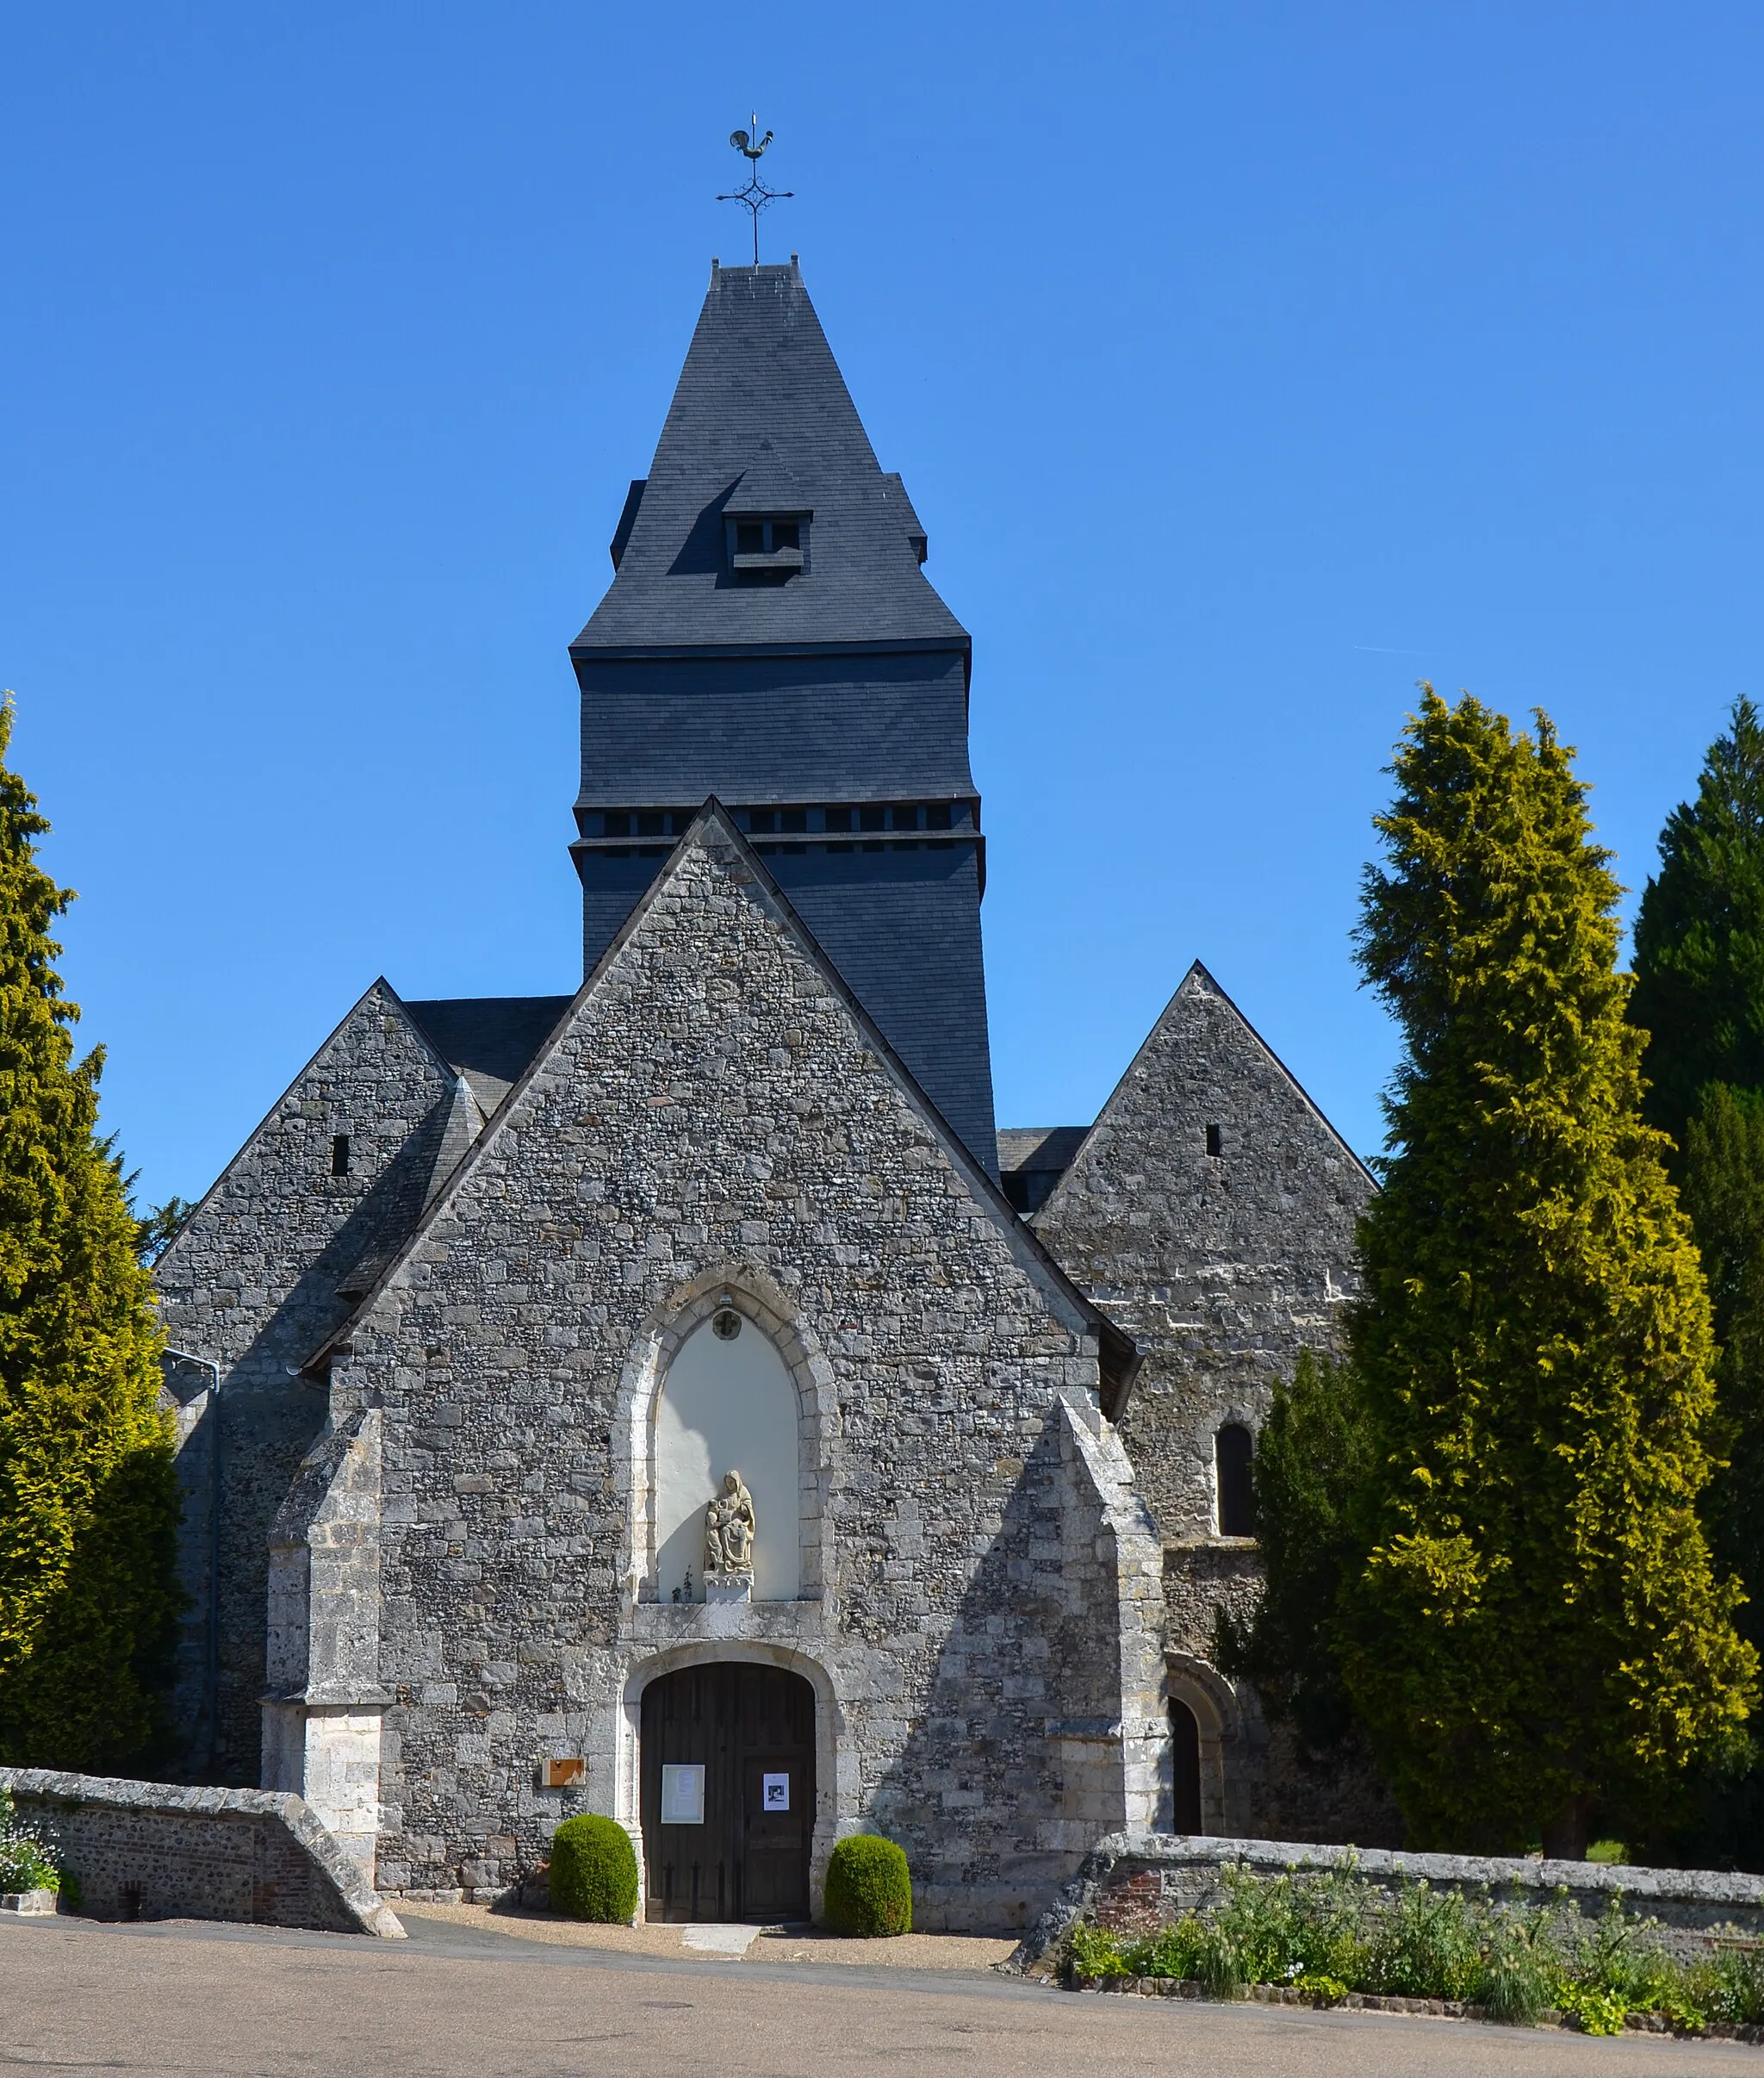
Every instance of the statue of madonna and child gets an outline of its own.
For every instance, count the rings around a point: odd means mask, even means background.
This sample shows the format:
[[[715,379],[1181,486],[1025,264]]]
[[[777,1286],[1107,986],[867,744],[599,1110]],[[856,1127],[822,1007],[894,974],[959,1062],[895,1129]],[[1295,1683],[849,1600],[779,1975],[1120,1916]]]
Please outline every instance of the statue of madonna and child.
[[[705,1524],[704,1584],[706,1601],[743,1601],[751,1599],[756,1520],[752,1497],[737,1471],[731,1470],[724,1475],[722,1490],[705,1508]]]

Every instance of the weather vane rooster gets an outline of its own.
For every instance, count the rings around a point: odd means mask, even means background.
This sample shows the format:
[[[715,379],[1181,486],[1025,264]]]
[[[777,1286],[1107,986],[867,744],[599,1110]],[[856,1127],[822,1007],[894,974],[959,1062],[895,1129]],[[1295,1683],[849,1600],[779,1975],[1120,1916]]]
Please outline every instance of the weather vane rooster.
[[[774,137],[770,128],[761,137],[758,133],[757,115],[750,115],[750,128],[733,130],[730,137],[730,146],[742,154],[748,163],[748,178],[742,190],[717,196],[719,201],[735,201],[748,208],[751,212],[755,267],[759,265],[758,223],[760,214],[775,200],[793,198],[792,190],[772,191],[760,177],[759,161]]]

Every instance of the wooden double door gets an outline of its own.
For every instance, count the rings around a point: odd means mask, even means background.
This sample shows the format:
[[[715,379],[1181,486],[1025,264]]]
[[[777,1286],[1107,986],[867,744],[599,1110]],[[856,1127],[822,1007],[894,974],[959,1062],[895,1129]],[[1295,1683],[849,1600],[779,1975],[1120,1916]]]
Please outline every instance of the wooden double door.
[[[641,1814],[645,1854],[648,1918],[667,1923],[808,1919],[809,1869],[815,1809],[815,1695],[807,1680],[780,1669],[736,1661],[688,1667],[650,1683],[643,1695],[641,1733]]]

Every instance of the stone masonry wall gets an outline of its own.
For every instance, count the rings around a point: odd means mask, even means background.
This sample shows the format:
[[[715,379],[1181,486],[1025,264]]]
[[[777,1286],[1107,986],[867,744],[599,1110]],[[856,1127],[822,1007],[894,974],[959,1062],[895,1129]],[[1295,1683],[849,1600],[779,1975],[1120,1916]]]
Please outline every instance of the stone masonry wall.
[[[1303,1752],[1291,1726],[1264,1723],[1256,1698],[1214,1667],[1218,1615],[1246,1627],[1260,1594],[1261,1571],[1254,1541],[1218,1534],[1214,1437],[1227,1420],[1260,1431],[1276,1378],[1289,1375],[1300,1349],[1337,1350],[1344,1303],[1358,1291],[1354,1225],[1374,1186],[1367,1173],[1205,969],[1196,962],[1181,985],[1034,1224],[1079,1287],[1134,1338],[1144,1359],[1121,1431],[1141,1488],[1163,1531],[1171,1691],[1194,1708],[1202,1728],[1202,1805],[1221,1822],[1317,1840],[1397,1841],[1401,1826],[1391,1798],[1357,1745],[1320,1758]]]
[[[1214,1436],[1229,1419],[1260,1429],[1276,1378],[1289,1374],[1300,1348],[1335,1349],[1343,1303],[1357,1292],[1354,1223],[1374,1187],[1366,1172],[1210,976],[1197,962],[1182,983],[1034,1223],[1038,1233],[1078,1286],[1134,1340],[1144,1359],[1122,1432],[1146,1500],[1165,1537],[1187,1540],[1214,1534]],[[1221,1154],[1208,1154],[1208,1126],[1219,1128]]]
[[[246,1786],[258,1782],[269,1526],[326,1417],[325,1394],[297,1372],[356,1302],[339,1288],[414,1224],[445,1127],[453,1080],[382,981],[357,1004],[204,1198],[155,1270],[161,1320],[171,1347],[220,1363],[222,1391],[215,1403],[205,1372],[191,1366],[170,1372],[181,1406],[179,1470],[184,1500],[180,1565],[189,1596],[174,1701],[186,1775]],[[221,1496],[219,1725],[208,1724],[208,1581],[214,1450],[219,1447]],[[349,1173],[332,1175],[332,1135],[350,1135]]]
[[[63,1867],[78,1881],[80,1913],[98,1919],[196,1918],[403,1937],[399,1920],[298,1797],[251,1791],[224,1791],[41,1770],[0,1768],[0,1787],[11,1790],[22,1819],[58,1851]]]
[[[750,852],[718,818],[705,819],[350,1335],[332,1375],[336,1420],[370,1399],[384,1411],[382,1681],[394,1693],[384,1730],[380,1881],[389,1888],[495,1891],[519,1880],[572,1809],[602,1809],[636,1825],[636,1698],[649,1673],[706,1655],[772,1658],[814,1679],[823,1749],[816,1838],[817,1878],[835,1833],[875,1824],[906,1846],[926,1924],[1023,1924],[1093,1840],[1102,1808],[1155,1813],[1168,1762],[1156,1665],[1162,1620],[1158,1546],[1113,1432],[1096,1411],[1096,1334],[1084,1310],[891,1067],[873,1031],[791,929]],[[820,1590],[800,1602],[711,1608],[648,1601],[637,1524],[649,1408],[668,1334],[725,1284],[786,1353],[804,1404],[804,1506],[813,1513]],[[588,1762],[580,1793],[536,1789],[537,1757],[575,1751]]]

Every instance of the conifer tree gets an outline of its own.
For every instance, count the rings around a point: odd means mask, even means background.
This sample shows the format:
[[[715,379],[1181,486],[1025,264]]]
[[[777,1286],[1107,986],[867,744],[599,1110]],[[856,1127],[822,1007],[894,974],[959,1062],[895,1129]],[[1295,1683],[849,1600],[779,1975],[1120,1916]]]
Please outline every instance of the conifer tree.
[[[1392,1153],[1360,1232],[1367,1294],[1352,1319],[1350,1346],[1374,1431],[1373,1467],[1361,1499],[1364,1562],[1343,1597],[1344,1675],[1418,1844],[1516,1845],[1541,1831],[1551,1852],[1583,1853],[1593,1814],[1659,1789],[1742,1719],[1756,1691],[1757,1656],[1734,1629],[1736,1583],[1717,1579],[1696,1508],[1711,1467],[1703,1434],[1713,1409],[1710,1308],[1690,1230],[1662,1165],[1666,1140],[1641,1120],[1640,1034],[1626,1022],[1609,855],[1591,841],[1583,786],[1544,715],[1530,737],[1466,695],[1452,708],[1426,688],[1394,764],[1397,798],[1377,823],[1386,856],[1366,874],[1357,955],[1400,1024],[1407,1049],[1386,1101]]]
[[[48,830],[33,797],[5,762],[13,723],[9,698],[0,710],[0,1762],[114,1771],[149,1756],[159,1726],[154,1683],[170,1646],[178,1605],[172,1575],[177,1505],[168,1422],[158,1408],[158,1341],[148,1281],[116,1157],[96,1133],[100,1050],[74,1061],[71,1029],[78,1011],[63,995],[50,925],[71,899],[37,865],[34,842]]]
[[[1683,1203],[1693,1223],[1711,1297],[1719,1357],[1717,1370],[1718,1422],[1713,1432],[1722,1459],[1703,1509],[1717,1562],[1738,1575],[1749,1597],[1739,1614],[1739,1629],[1755,1645],[1764,1644],[1764,1092],[1736,1092],[1722,1082],[1705,1086],[1697,1111],[1683,1130]]]
[[[1680,1146],[1705,1086],[1717,1082],[1746,1090],[1764,1090],[1764,726],[1750,700],[1742,698],[1732,709],[1730,731],[1710,748],[1695,800],[1675,808],[1661,835],[1661,871],[1649,880],[1638,908],[1634,936],[1635,983],[1628,1015],[1649,1037],[1643,1067],[1649,1082],[1646,1115]]]
[[[1245,1635],[1240,1635],[1222,1610],[1219,1621],[1219,1658],[1222,1671],[1253,1680],[1271,1719],[1291,1718],[1306,1748],[1315,1754],[1340,1747],[1355,1723],[1337,1664],[1336,1612],[1344,1583],[1363,1556],[1353,1519],[1355,1501],[1368,1476],[1370,1435],[1363,1400],[1350,1367],[1301,1350],[1291,1379],[1276,1382],[1268,1416],[1258,1436],[1252,1470],[1255,1529],[1265,1586]]]
[[[1661,868],[1644,890],[1635,930],[1635,983],[1628,1015],[1649,1036],[1643,1061],[1650,1117],[1678,1142],[1675,1166],[1709,1283],[1717,1342],[1721,1449],[1730,1464],[1717,1475],[1705,1506],[1718,1559],[1737,1570],[1751,1597],[1740,1626],[1755,1644],[1764,1639],[1764,726],[1751,702],[1742,698],[1706,756],[1695,799],[1674,809],[1660,837]]]

